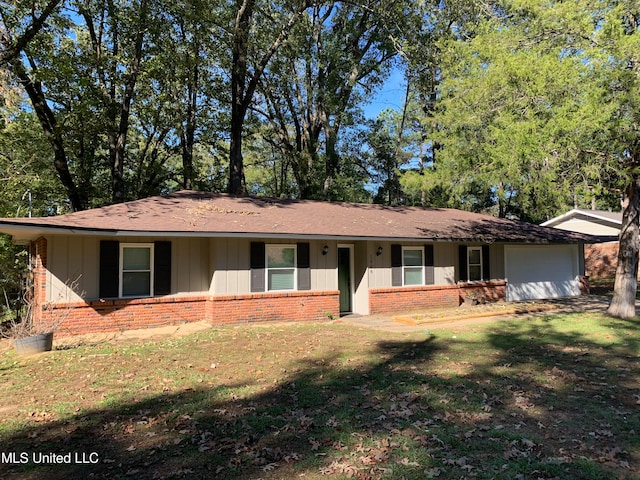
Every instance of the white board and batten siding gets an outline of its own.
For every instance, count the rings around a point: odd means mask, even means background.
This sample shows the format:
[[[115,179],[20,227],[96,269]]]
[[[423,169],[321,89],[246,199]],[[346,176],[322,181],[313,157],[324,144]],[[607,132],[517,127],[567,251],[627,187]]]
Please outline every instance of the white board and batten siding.
[[[504,252],[507,286],[506,301],[514,301],[568,297],[580,295],[580,270],[579,247],[575,245],[506,245]]]

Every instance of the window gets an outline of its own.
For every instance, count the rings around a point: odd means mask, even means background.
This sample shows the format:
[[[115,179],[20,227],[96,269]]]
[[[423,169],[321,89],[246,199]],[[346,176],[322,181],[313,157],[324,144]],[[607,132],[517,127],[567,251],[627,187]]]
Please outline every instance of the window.
[[[392,286],[431,285],[435,284],[435,277],[434,246],[429,244],[422,246],[403,246],[399,244],[392,244],[390,249],[391,257],[391,282]]]
[[[296,245],[266,245],[266,271],[267,291],[296,290]]]
[[[469,281],[479,281],[483,279],[482,251],[482,247],[468,247],[467,252],[467,261],[468,277],[467,277]]]
[[[311,290],[310,244],[305,242],[283,245],[267,245],[263,242],[250,242],[250,284],[251,292],[299,290]]]
[[[100,298],[134,297],[138,296],[145,297],[152,296],[167,295],[171,294],[172,248],[171,241],[156,241],[152,243],[121,243],[115,240],[100,240],[99,281],[99,294]]]
[[[475,246],[459,245],[458,279],[462,282],[473,281],[487,281],[491,279],[490,264],[490,249],[489,245]]]
[[[424,283],[423,253],[424,251],[423,247],[403,247],[402,254],[403,284],[408,286],[413,285],[423,285]]]
[[[120,257],[121,261],[120,270],[120,297],[140,297],[153,296],[153,262],[154,254],[153,250],[154,244],[120,244]]]

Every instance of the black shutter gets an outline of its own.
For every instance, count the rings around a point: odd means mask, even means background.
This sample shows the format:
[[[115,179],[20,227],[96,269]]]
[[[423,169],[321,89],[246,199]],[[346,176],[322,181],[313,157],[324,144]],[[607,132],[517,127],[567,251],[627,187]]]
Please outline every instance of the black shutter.
[[[310,248],[309,243],[297,243],[297,269],[298,280],[297,290],[311,290],[310,257]]]
[[[431,285],[435,284],[434,254],[434,245],[425,245],[424,250],[425,279],[425,285]]]
[[[391,254],[392,276],[392,286],[403,286],[402,275],[402,249],[401,245],[397,244],[391,244]]]
[[[154,245],[154,295],[167,295],[171,293],[171,261],[172,247],[170,241],[156,241]]]
[[[459,245],[459,281],[468,281],[467,263],[468,259],[467,254],[467,245]]]
[[[482,246],[482,259],[483,269],[482,276],[483,280],[487,281],[491,279],[490,270],[490,254],[489,256],[490,248],[487,244],[486,246]]]
[[[251,286],[251,292],[265,292],[265,271],[266,259],[265,242],[251,242],[250,249]]]
[[[100,243],[100,255],[99,278],[99,294],[100,298],[113,298],[119,296],[119,241],[103,240]]]

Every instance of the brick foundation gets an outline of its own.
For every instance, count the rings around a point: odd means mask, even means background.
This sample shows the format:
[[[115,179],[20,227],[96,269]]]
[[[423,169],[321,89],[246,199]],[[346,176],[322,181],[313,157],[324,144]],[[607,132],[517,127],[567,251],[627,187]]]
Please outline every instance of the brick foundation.
[[[506,296],[506,281],[491,281],[489,282],[477,282],[465,284],[407,287],[400,287],[376,289],[369,290],[369,308],[371,314],[390,313],[440,307],[458,307],[463,301],[469,292],[477,298],[492,301],[504,300]]]
[[[196,296],[162,297],[127,300],[123,299],[48,305],[40,310],[41,316],[40,321],[44,324],[56,325],[58,334],[67,335],[119,331],[179,324],[203,320],[207,320],[216,325],[256,322],[322,320],[339,316],[339,291],[328,291],[326,292],[295,292],[256,294],[225,296]]]
[[[339,291],[297,291],[295,292],[282,292],[221,296],[214,296],[207,306],[207,318],[213,325],[232,323],[240,323],[270,321],[287,321],[326,320],[330,317],[339,317]]]
[[[585,245],[585,274],[591,278],[614,278],[616,273],[618,250],[619,245],[618,242],[610,242],[601,244]]]
[[[72,335],[103,332],[110,332],[171,325],[176,325],[205,319],[206,305],[209,297],[199,296],[195,297],[162,297],[128,300],[124,299],[60,304],[46,306],[41,310],[42,320],[45,324],[57,325],[57,334],[64,335]]]

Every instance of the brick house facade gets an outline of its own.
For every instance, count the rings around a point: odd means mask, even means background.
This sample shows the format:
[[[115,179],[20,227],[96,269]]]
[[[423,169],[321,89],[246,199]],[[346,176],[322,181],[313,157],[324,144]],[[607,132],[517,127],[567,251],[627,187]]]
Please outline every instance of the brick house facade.
[[[582,247],[591,237],[451,209],[393,208],[380,206],[234,197],[196,192],[179,193],[55,217],[20,219],[0,219],[0,230],[13,235],[14,241],[30,244],[36,322],[58,324],[60,335],[116,331],[205,320],[215,325],[252,322],[325,320],[346,313],[368,314],[401,312],[438,307],[458,306],[469,294],[483,301],[498,301],[514,295],[530,298],[581,294],[584,290]],[[547,262],[549,268],[522,268],[524,255],[535,265]]]

